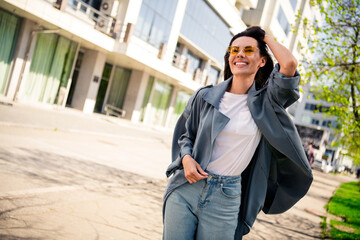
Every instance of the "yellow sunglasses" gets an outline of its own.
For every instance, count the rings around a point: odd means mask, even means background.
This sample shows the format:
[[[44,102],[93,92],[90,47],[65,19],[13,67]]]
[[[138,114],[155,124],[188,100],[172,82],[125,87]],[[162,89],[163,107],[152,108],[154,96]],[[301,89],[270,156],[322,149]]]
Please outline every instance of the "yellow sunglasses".
[[[232,56],[236,55],[242,51],[248,56],[251,56],[256,51],[257,47],[253,46],[245,46],[245,47],[241,49],[237,46],[230,46],[227,48],[227,52]]]

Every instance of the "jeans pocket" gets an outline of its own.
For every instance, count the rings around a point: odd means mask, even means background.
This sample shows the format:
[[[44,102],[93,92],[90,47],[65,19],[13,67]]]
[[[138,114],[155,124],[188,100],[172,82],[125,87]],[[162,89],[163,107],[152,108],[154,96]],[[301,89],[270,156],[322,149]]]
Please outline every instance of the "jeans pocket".
[[[221,189],[220,190],[222,194],[226,197],[231,198],[239,198],[241,195],[241,184],[237,183],[226,184],[222,183],[221,185]]]

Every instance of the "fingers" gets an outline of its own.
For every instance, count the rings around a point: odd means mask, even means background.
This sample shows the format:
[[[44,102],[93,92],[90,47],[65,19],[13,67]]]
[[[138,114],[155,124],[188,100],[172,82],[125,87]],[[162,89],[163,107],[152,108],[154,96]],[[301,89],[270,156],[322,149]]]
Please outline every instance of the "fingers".
[[[197,164],[197,170],[199,173],[200,174],[203,176],[204,176],[205,179],[208,175],[208,173],[207,173],[203,170],[199,164]]]
[[[191,184],[203,179],[207,178],[207,174],[208,175],[201,167],[193,158],[189,156],[189,157],[183,159],[183,164],[185,176],[186,178]]]

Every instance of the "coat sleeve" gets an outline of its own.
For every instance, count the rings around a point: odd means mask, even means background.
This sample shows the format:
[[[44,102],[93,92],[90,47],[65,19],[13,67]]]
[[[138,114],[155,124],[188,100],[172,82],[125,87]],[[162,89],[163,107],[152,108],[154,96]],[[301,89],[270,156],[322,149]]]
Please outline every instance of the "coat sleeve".
[[[172,143],[172,163],[168,167],[166,171],[166,176],[168,177],[172,174],[178,169],[182,167],[182,158],[187,154],[192,155],[192,151],[194,142],[196,137],[200,115],[201,106],[200,95],[200,91],[206,87],[203,87],[198,90],[192,95],[187,104],[183,112],[178,120],[174,131]]]
[[[279,72],[280,68],[279,64],[276,64],[269,78],[269,83],[268,88],[270,92],[270,96],[273,98],[276,103],[285,108],[288,107],[299,99],[299,90],[300,76],[298,70],[293,77],[287,77]]]

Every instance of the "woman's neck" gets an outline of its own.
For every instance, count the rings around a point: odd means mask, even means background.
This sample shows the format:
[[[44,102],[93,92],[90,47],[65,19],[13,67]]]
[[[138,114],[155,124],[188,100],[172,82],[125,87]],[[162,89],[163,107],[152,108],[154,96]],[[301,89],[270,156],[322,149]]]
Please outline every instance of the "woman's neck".
[[[254,79],[255,78],[251,77],[246,78],[238,76],[233,76],[232,83],[228,90],[230,93],[239,94],[247,94],[247,93],[254,81]]]

